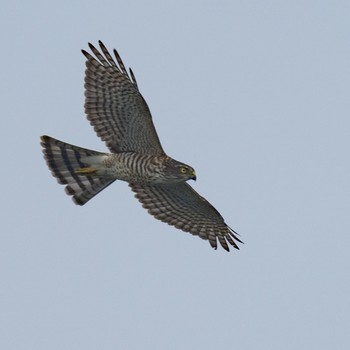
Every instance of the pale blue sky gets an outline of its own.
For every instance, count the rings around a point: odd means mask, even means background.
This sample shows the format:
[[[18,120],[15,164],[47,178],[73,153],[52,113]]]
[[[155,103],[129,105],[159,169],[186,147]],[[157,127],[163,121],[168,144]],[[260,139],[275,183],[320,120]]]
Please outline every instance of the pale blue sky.
[[[2,127],[2,227],[0,237],[0,348],[8,350],[97,349],[202,349],[348,349],[350,342],[350,186],[349,182],[350,116],[350,20],[350,3],[346,1],[256,1],[102,1],[91,3],[80,1],[6,1],[2,3],[0,17]],[[193,166],[199,176],[194,188],[211,201],[245,242],[240,251],[212,250],[208,243],[153,219],[139,204],[125,183],[118,181],[83,207],[75,206],[50,174],[41,155],[38,136],[45,134],[88,148],[106,150],[86,120],[83,109],[84,58],[79,50],[100,39],[110,48],[116,47],[127,65],[133,68],[141,91],[149,105],[163,146],[169,155]]]

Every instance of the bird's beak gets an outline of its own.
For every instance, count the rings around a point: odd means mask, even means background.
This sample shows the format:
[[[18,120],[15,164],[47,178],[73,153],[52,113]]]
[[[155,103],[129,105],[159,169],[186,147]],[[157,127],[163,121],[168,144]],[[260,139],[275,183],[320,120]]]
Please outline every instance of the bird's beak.
[[[196,181],[196,174],[194,170],[192,173],[192,175],[191,179],[195,181]]]

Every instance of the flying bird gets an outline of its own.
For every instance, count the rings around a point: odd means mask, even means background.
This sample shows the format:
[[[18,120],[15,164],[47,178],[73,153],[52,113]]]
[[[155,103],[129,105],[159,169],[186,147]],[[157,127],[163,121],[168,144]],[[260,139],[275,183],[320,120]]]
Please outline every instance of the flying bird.
[[[218,211],[204,198],[197,193],[186,181],[197,179],[193,167],[173,159],[164,152],[157,134],[148,105],[140,93],[135,77],[131,69],[127,71],[117,51],[113,49],[114,59],[103,43],[99,40],[100,52],[96,47],[89,43],[91,54],[84,50],[81,51],[86,58],[85,85],[85,112],[90,123],[99,137],[105,142],[111,153],[97,152],[60,141],[49,136],[41,136],[41,143],[46,161],[49,168],[60,184],[66,185],[65,190],[77,205],[83,205],[97,194],[116,180],[126,181],[137,198],[148,211],[155,218],[208,241],[215,250],[218,241],[225,250],[229,251],[229,244],[239,250],[237,242],[242,243],[236,232],[227,225]]]

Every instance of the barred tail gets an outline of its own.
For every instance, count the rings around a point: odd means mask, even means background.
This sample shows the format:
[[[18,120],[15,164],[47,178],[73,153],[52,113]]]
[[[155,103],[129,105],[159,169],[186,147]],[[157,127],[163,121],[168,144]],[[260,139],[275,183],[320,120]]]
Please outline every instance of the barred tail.
[[[86,149],[63,142],[48,136],[41,136],[41,144],[43,148],[44,157],[54,177],[56,177],[59,183],[67,185],[65,189],[66,193],[71,196],[75,204],[79,205],[83,205],[105,188],[116,180],[115,179],[92,176],[87,173],[76,171],[78,169],[83,169],[87,165],[80,160],[84,158],[97,155],[102,156],[106,154],[99,152]]]

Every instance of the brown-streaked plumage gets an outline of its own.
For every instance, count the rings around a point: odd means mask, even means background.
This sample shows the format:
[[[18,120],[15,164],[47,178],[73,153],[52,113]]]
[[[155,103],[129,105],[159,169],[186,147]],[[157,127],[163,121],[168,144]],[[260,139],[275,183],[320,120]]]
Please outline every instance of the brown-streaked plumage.
[[[235,231],[228,226],[218,211],[205,199],[198,194],[186,181],[190,179],[196,179],[195,171],[192,167],[168,157],[161,145],[153,123],[150,111],[140,92],[134,75],[131,69],[128,73],[117,51],[113,51],[116,62],[103,43],[99,41],[101,52],[90,43],[89,46],[93,56],[84,50],[82,52],[86,58],[85,89],[85,111],[88,119],[99,137],[105,142],[111,153],[104,153],[86,149],[60,141],[48,136],[41,136],[41,143],[46,161],[53,175],[60,184],[66,185],[66,193],[71,196],[76,204],[83,205],[98,193],[117,179],[127,181],[136,197],[148,211],[154,217],[175,227],[208,240],[211,246],[216,249],[218,240],[225,250],[229,251],[229,244],[238,249],[237,242],[241,242]]]

